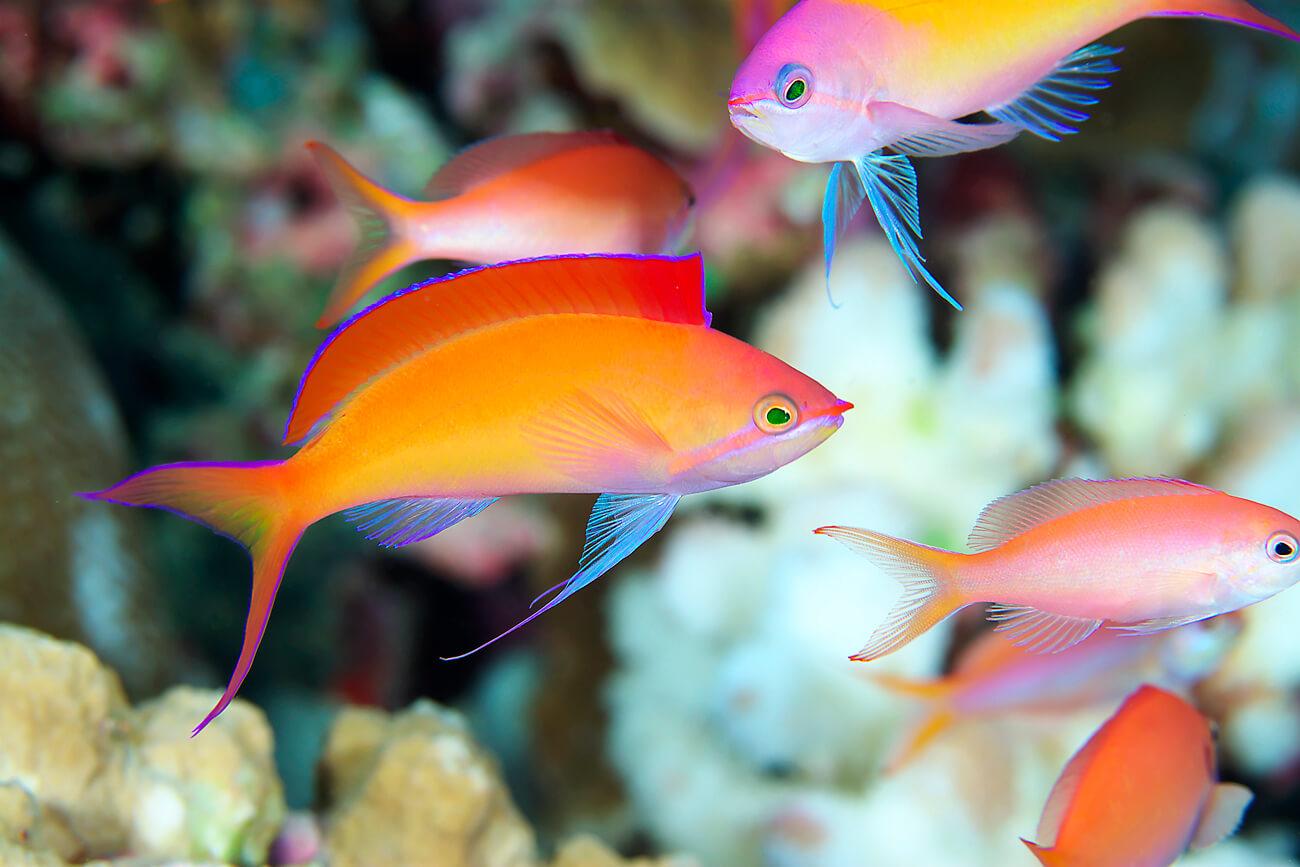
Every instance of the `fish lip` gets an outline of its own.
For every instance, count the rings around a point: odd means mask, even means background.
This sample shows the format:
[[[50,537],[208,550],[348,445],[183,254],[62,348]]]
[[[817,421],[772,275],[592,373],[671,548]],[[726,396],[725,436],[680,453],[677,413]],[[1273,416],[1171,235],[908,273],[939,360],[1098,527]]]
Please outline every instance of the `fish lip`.
[[[730,114],[734,116],[738,115],[756,118],[761,116],[754,106],[756,98],[742,95],[729,98],[727,105]]]
[[[837,400],[836,403],[824,409],[818,410],[808,414],[808,420],[812,420],[824,418],[841,418],[843,414],[854,408],[854,404],[850,402],[842,400]]]

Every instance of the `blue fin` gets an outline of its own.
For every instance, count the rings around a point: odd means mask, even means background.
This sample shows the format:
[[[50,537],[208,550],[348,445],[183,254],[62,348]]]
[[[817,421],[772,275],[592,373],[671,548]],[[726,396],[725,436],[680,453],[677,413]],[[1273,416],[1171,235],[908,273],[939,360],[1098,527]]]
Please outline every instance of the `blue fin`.
[[[957,310],[964,309],[924,266],[925,258],[920,254],[917,242],[922,236],[920,225],[916,173],[906,155],[874,153],[857,160],[854,164],[860,182],[890,245],[915,279],[926,283]]]
[[[542,598],[551,597],[547,602],[512,628],[468,652],[452,657],[444,657],[445,661],[462,659],[491,645],[521,628],[567,599],[602,576],[635,550],[664,526],[681,498],[677,495],[662,494],[650,495],[604,494],[598,498],[587,524],[586,539],[577,572],[567,580],[555,586],[533,602],[534,607]]]
[[[828,181],[822,212],[827,296],[832,306],[838,307],[831,292],[830,277],[833,259],[838,242],[857,213],[866,197],[866,191],[858,178],[856,170],[845,171],[845,163],[836,163],[832,168]]]
[[[376,541],[382,546],[392,548],[404,546],[427,539],[457,523],[478,514],[495,502],[497,498],[476,500],[421,498],[401,498],[374,502],[347,510],[344,515],[368,539]]]
[[[1120,53],[1123,49],[1096,44],[1078,50],[1062,60],[1053,72],[1012,101],[986,110],[988,114],[1005,123],[1015,124],[1040,137],[1052,141],[1059,141],[1062,136],[1078,133],[1077,125],[1091,116],[1078,108],[1096,105],[1100,100],[1090,92],[1110,88],[1110,82],[1104,77],[1119,72],[1119,67],[1109,59]]]

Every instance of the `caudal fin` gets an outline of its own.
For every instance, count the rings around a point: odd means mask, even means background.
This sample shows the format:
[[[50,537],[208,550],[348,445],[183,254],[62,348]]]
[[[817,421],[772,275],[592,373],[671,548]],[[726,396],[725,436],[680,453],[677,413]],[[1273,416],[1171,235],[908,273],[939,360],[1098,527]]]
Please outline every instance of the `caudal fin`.
[[[365,177],[329,146],[312,140],[306,145],[313,154],[335,193],[353,214],[359,229],[358,245],[342,270],[325,308],[316,325],[325,328],[335,324],[372,288],[385,278],[421,257],[415,245],[405,238],[400,231],[404,216],[415,203],[384,189]]]
[[[305,525],[289,516],[281,490],[281,462],[244,464],[191,463],[160,466],[139,473],[103,491],[81,494],[86,498],[126,505],[165,509],[206,526],[241,543],[249,550],[253,566],[252,591],[241,653],[226,690],[214,708],[193,731],[195,735],[227,707],[247,675],[265,629],[283,571]]]
[[[957,720],[949,701],[953,691],[952,683],[946,679],[921,681],[877,673],[871,679],[889,691],[925,702],[928,706],[920,720],[916,722],[892,749],[886,759],[884,769],[885,773],[894,773],[910,762],[940,735],[949,729]]]
[[[904,593],[884,622],[877,628],[861,651],[851,657],[854,661],[870,661],[891,653],[925,632],[968,603],[958,594],[953,570],[963,555],[913,543],[865,530],[832,526],[816,529],[817,534],[829,536],[870,559],[902,584]]]
[[[1066,863],[1065,859],[1051,847],[1043,847],[1021,837],[1022,842],[1044,867],[1060,867]]]
[[[1239,25],[1273,34],[1294,41],[1300,41],[1300,33],[1278,20],[1261,12],[1244,0],[1151,0],[1152,11],[1146,13],[1151,17],[1202,17]]]

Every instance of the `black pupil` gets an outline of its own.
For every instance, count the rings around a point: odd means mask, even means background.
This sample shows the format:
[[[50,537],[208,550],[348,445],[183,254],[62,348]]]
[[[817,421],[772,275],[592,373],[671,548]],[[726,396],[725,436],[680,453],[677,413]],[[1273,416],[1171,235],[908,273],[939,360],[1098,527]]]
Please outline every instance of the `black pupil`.
[[[801,79],[796,79],[788,85],[786,93],[786,99],[791,102],[795,101],[802,97],[806,89],[806,83]]]
[[[1294,553],[1294,549],[1292,545],[1286,541],[1279,540],[1275,543],[1274,550],[1276,555],[1283,558],[1291,556]]]

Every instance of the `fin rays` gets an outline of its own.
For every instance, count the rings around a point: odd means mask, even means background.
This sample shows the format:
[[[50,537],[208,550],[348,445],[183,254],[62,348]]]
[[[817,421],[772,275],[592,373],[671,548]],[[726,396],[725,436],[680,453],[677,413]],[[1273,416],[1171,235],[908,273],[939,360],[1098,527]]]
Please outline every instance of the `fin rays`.
[[[1002,122],[1016,125],[1048,141],[1060,141],[1062,137],[1079,132],[1077,125],[1088,120],[1091,116],[1081,109],[1096,105],[1100,100],[1092,94],[1112,86],[1106,76],[1119,72],[1119,68],[1111,59],[1123,50],[1095,43],[1073,53],[1061,61],[1053,72],[1011,102],[987,109],[987,113]]]

